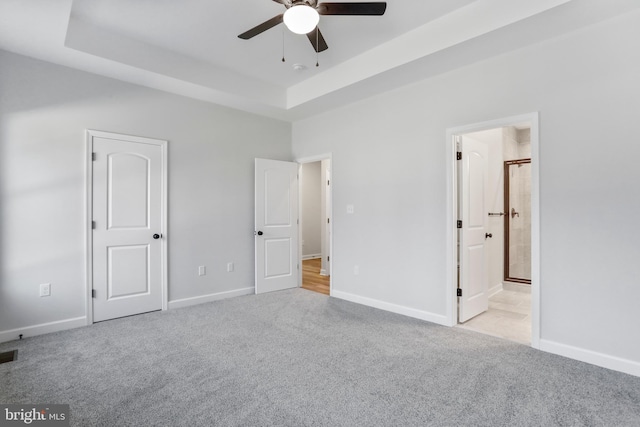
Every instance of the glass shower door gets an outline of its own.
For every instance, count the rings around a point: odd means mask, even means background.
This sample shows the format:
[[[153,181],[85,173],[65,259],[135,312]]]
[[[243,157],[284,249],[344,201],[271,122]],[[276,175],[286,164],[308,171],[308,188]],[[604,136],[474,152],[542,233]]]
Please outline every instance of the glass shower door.
[[[504,178],[505,189],[504,193],[505,219],[505,246],[504,250],[505,256],[504,268],[506,281],[530,284],[531,280],[531,158],[504,162]]]

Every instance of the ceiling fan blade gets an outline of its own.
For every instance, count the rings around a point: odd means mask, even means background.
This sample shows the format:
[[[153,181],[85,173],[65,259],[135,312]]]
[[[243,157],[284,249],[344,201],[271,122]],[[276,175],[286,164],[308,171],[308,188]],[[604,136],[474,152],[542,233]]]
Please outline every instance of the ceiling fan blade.
[[[385,13],[387,4],[386,2],[362,2],[358,3],[322,3],[318,5],[317,10],[320,15],[369,15],[380,16]]]
[[[306,35],[307,36],[313,47],[316,52],[321,52],[327,50],[328,46],[319,28],[317,28],[317,32],[314,30]]]
[[[280,14],[269,20],[264,22],[242,34],[238,35],[239,38],[246,40],[250,39],[275,26],[283,22],[283,14]]]

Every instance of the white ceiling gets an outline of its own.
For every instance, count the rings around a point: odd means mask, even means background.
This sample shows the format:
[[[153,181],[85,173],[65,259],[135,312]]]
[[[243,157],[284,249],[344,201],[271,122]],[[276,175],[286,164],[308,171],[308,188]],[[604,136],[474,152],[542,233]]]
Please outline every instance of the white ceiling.
[[[421,0],[388,0],[388,13],[380,17],[323,16],[319,26],[330,48],[319,55],[323,67],[316,69],[316,54],[306,36],[288,32],[282,24],[247,41],[237,38],[239,34],[285,11],[285,6],[270,0],[228,0],[222,1],[200,0],[74,0],[70,16],[92,26],[147,44],[160,47],[239,74],[281,87],[288,87],[413,29],[474,1],[470,0],[427,1]],[[308,73],[297,73],[291,68],[295,62],[308,66]],[[281,63],[284,34],[286,63]]]
[[[387,13],[382,17],[322,16],[319,26],[329,46],[328,50],[319,54],[320,67],[315,67],[316,53],[305,36],[295,35],[279,25],[249,40],[238,39],[237,35],[284,11],[283,5],[268,0],[0,0],[0,49],[6,50],[119,79],[284,120],[295,120],[405,84],[570,31],[639,7],[636,0],[387,0]],[[295,71],[292,64],[303,64],[308,68],[304,72]],[[283,41],[286,63],[282,63]]]

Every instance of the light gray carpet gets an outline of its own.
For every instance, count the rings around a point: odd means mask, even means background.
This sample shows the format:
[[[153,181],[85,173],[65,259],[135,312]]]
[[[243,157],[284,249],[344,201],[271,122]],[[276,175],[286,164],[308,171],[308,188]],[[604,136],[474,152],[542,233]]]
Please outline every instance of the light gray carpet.
[[[263,295],[242,297],[161,313],[153,313],[100,323],[93,326],[1,344],[0,351],[17,348],[19,360],[0,365],[0,403],[70,403],[73,426],[501,426],[640,426],[640,379],[538,351],[528,347],[468,331],[443,327],[298,289]]]

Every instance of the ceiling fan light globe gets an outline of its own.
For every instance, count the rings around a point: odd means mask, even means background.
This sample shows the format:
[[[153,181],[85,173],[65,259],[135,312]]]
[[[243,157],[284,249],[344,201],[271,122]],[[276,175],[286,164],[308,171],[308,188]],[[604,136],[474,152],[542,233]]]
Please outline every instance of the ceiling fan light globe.
[[[315,9],[307,5],[296,5],[289,8],[284,14],[283,20],[289,30],[297,34],[307,34],[315,29],[319,22],[319,14]]]

